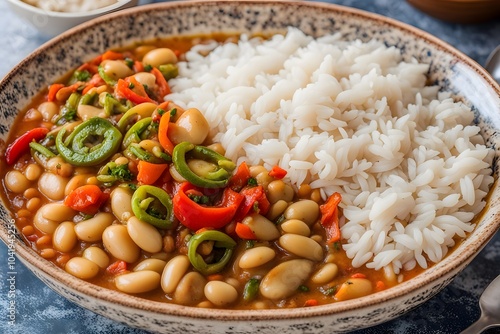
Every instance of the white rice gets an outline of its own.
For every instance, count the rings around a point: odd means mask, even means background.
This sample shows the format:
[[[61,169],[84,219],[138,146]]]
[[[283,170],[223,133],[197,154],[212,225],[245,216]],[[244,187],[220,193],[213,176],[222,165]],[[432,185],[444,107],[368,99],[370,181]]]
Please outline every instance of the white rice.
[[[171,81],[172,94],[166,97],[184,107],[195,107],[201,110],[209,122],[214,140],[222,143],[230,159],[271,167],[276,164],[288,171],[287,177],[295,186],[307,182],[314,188],[320,188],[324,197],[338,191],[343,197],[341,205],[345,218],[341,231],[345,249],[354,266],[393,270],[397,274],[403,269],[410,269],[418,265],[427,269],[428,261],[439,262],[459,238],[474,230],[473,217],[483,209],[489,186],[493,181],[491,174],[492,150],[486,148],[477,126],[472,125],[473,113],[464,103],[454,101],[449,93],[438,92],[438,87],[425,86],[429,66],[415,61],[403,62],[399,50],[379,42],[345,42],[337,35],[326,36],[316,40],[295,29],[290,29],[285,36],[277,35],[268,40],[253,39],[243,36],[237,44],[195,46],[187,55],[187,61],[179,63],[180,76]],[[212,51],[205,57],[207,49]]]

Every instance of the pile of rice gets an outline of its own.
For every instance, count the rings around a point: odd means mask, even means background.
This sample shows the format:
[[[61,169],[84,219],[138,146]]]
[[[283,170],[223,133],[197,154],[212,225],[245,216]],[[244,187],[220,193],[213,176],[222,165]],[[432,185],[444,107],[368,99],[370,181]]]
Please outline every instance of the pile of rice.
[[[438,92],[438,87],[425,86],[429,66],[415,61],[403,62],[399,50],[374,40],[366,43],[342,41],[338,34],[315,39],[295,29],[289,29],[286,35],[277,35],[267,40],[242,36],[238,43],[198,45],[187,53],[187,60],[179,64],[180,76],[171,82],[172,94],[167,97],[183,107],[195,107],[201,110],[209,122],[214,139],[226,148],[228,157],[239,162],[246,161],[250,164],[278,165],[288,171],[287,176],[294,185],[308,183],[314,188],[320,188],[324,197],[337,191],[344,197],[341,204],[345,218],[341,227],[345,251],[355,267],[392,269],[395,273],[418,266],[428,268],[428,261],[439,262],[456,242],[474,229],[473,218],[485,207],[484,199],[493,180],[491,174],[492,150],[485,147],[477,126],[472,125],[473,113],[464,103],[454,101],[449,93]]]

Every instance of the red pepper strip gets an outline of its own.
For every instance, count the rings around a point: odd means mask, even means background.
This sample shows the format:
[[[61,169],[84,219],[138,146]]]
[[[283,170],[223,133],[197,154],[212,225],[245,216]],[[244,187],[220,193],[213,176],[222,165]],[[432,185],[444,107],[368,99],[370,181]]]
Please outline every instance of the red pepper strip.
[[[339,193],[333,193],[327,200],[324,204],[320,205],[321,219],[321,225],[325,228],[327,237],[327,243],[333,243],[339,241],[341,236],[340,233],[339,221],[338,212],[338,205],[341,201],[342,197]]]
[[[255,208],[256,202],[259,214],[264,215],[267,213],[270,207],[270,203],[267,198],[264,189],[261,185],[251,187],[246,187],[241,190],[240,194],[244,196],[244,201],[238,210],[235,216],[235,221],[240,221],[251,212],[251,210]]]
[[[168,167],[168,164],[156,164],[148,162],[143,160],[139,160],[137,167],[138,168],[137,181],[142,184],[150,185],[154,184]]]
[[[239,222],[237,224],[236,222],[235,232],[238,237],[242,239],[253,240],[257,239],[255,234],[251,228],[249,226]]]
[[[310,300],[306,300],[304,304],[305,307],[316,306],[320,303],[315,299],[308,299]]]
[[[157,103],[153,100],[147,95],[143,86],[133,77],[128,77],[127,80],[119,79],[118,80],[115,90],[116,95],[122,98],[129,99],[132,103],[137,104],[148,102]],[[134,86],[134,91],[129,87],[129,83],[132,83]]]
[[[139,61],[135,61],[133,67],[133,68],[136,73],[140,72],[144,72],[144,65]]]
[[[273,177],[276,179],[282,179],[286,176],[287,172],[287,171],[276,165],[272,169],[268,174],[269,174],[269,176]]]
[[[153,67],[151,71],[150,72],[154,75],[156,79],[156,83],[158,88],[157,93],[157,97],[159,101],[163,101],[163,98],[171,92],[167,81],[163,75],[158,68]]]
[[[203,206],[193,201],[185,193],[192,189],[198,189],[188,182],[183,182],[173,199],[173,210],[176,217],[183,225],[194,231],[204,228],[210,227],[216,229],[221,228],[230,222],[233,218],[244,197],[238,193],[229,188],[225,188],[220,204],[212,207]]]
[[[365,275],[361,273],[356,273],[352,275],[351,274],[351,278],[366,278],[366,275]]]
[[[76,70],[81,71],[87,70],[88,72],[92,74],[96,74],[98,71],[98,66],[94,64],[88,63],[84,63]]]
[[[63,84],[53,84],[51,85],[50,85],[47,97],[47,101],[50,102],[52,102],[56,100],[56,95],[59,90],[66,86]]]
[[[379,280],[379,281],[376,282],[375,287],[375,291],[380,291],[385,290],[386,286],[384,282]]]
[[[101,62],[105,60],[120,60],[124,59],[124,55],[121,53],[109,50],[104,53],[103,53],[101,58]]]
[[[174,146],[174,145],[171,141],[168,136],[168,129],[171,115],[169,114],[171,113],[165,110],[169,103],[168,101],[159,105],[158,108],[160,108],[166,111],[163,115],[161,116],[158,131],[158,139],[160,143],[164,150],[168,152],[171,156],[173,154]]]
[[[96,214],[102,204],[109,198],[109,194],[104,192],[96,185],[88,184],[79,187],[75,189],[65,198],[64,203],[67,206],[75,210],[91,215]]]
[[[119,275],[127,272],[127,264],[125,261],[119,260],[114,262],[106,268],[106,272],[109,274],[114,275]]]
[[[12,165],[18,160],[20,156],[29,151],[30,148],[29,145],[32,141],[37,141],[42,139],[46,136],[50,129],[40,127],[32,129],[14,140],[7,148],[5,152],[5,158],[8,165]]]
[[[99,86],[106,84],[105,83],[101,76],[97,73],[95,74],[94,74],[92,78],[87,82],[85,87],[82,91],[82,95],[84,95],[92,88]]]
[[[102,61],[102,55],[99,55],[93,59],[89,62],[91,65],[95,65],[98,66]]]
[[[251,176],[250,171],[246,162],[242,162],[238,167],[235,173],[234,173],[229,181],[228,186],[229,187],[235,191],[239,192],[242,188],[246,186]]]

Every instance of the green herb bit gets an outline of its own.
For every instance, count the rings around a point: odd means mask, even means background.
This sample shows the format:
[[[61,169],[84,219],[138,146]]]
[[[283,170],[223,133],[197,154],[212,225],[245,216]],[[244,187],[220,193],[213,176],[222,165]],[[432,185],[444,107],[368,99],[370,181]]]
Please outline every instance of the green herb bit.
[[[298,288],[299,291],[304,292],[309,292],[310,290],[307,286],[303,285],[300,285]]]
[[[130,58],[125,58],[124,61],[126,65],[130,68],[133,68],[134,64],[134,61]]]
[[[146,64],[144,67],[144,69],[146,72],[150,72],[153,68],[150,64]]]
[[[173,117],[177,114],[177,108],[172,108],[170,111],[170,116]]]
[[[210,199],[208,196],[204,195],[199,195],[189,194],[188,197],[193,201],[199,204],[203,204],[204,205],[209,204],[210,200]]]
[[[255,178],[251,177],[250,177],[247,182],[247,185],[253,187],[253,186],[257,186],[258,184],[257,180]]]
[[[253,240],[247,240],[245,245],[245,249],[250,249],[254,247],[255,245],[255,241]]]

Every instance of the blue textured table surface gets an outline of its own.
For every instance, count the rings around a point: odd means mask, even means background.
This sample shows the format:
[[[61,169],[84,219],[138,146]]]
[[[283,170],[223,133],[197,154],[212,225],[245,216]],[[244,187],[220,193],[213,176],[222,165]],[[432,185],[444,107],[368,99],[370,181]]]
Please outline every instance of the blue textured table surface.
[[[8,253],[5,245],[0,242],[0,333],[122,333],[145,334],[146,332],[128,327],[88,311],[62,298],[47,287],[25,268],[19,261],[15,262],[16,279],[15,284],[16,317],[14,326],[9,325],[7,308],[9,283],[7,275]],[[381,325],[355,332],[359,334],[392,333],[458,333],[477,319],[480,313],[478,302],[479,296],[490,281],[500,274],[500,234],[497,234],[475,260],[445,289],[426,303],[399,318]],[[488,55],[500,42],[500,22],[489,22],[473,25],[462,25],[443,22],[432,18],[415,9],[403,0],[332,0],[328,1],[377,13],[402,21],[431,33],[452,45],[483,65]],[[0,40],[0,78],[4,75],[23,58],[40,45],[46,41],[35,29],[21,21],[10,12],[5,1],[0,1],[0,19],[2,36]],[[499,329],[490,329],[484,333],[500,333]]]

